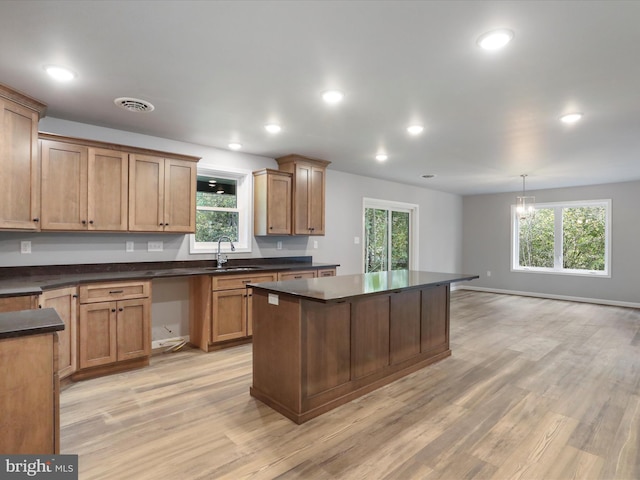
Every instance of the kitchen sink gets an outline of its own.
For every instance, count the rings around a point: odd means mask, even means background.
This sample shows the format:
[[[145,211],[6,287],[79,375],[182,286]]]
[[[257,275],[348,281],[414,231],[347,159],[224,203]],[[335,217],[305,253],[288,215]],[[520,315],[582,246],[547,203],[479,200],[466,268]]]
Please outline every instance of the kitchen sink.
[[[259,269],[261,267],[220,267],[222,268],[214,267],[209,267],[205,269],[207,270],[221,272],[229,272],[246,271],[250,271]]]

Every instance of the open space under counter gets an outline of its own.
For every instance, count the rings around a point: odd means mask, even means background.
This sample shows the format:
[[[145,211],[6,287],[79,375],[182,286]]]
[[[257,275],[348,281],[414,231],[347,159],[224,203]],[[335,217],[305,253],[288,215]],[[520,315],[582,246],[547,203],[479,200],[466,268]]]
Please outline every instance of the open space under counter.
[[[415,271],[390,271],[365,274],[253,284],[253,382],[250,392],[252,396],[299,424],[450,355],[449,342],[449,300],[451,283],[472,280],[479,276]]]

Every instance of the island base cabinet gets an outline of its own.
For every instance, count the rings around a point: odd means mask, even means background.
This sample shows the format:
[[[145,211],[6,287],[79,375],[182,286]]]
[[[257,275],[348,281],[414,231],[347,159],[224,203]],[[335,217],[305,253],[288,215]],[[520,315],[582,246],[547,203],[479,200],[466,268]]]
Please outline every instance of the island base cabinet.
[[[0,452],[5,455],[16,454],[59,454],[59,380],[57,374],[57,335],[54,333],[4,339],[0,340],[0,410]]]
[[[253,342],[253,383],[250,391],[251,395],[297,423],[302,423],[450,355],[448,340],[449,308],[449,286],[445,285],[431,288],[409,290],[385,294],[367,296],[334,303],[326,303],[303,299],[292,295],[271,293],[255,287],[252,302],[254,323]]]

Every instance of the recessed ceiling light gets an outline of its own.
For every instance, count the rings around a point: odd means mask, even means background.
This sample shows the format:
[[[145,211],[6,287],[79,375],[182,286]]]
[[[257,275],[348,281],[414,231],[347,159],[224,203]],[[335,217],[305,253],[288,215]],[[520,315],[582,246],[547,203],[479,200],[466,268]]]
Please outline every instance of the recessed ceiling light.
[[[386,161],[388,159],[388,155],[384,154],[377,154],[375,158],[379,161]]]
[[[238,150],[242,148],[242,145],[239,143],[229,143],[228,146],[231,150]]]
[[[424,174],[420,176],[425,179],[430,179],[436,177],[436,175],[434,174]]]
[[[331,90],[323,93],[322,97],[325,102],[330,104],[334,104],[338,103],[343,100],[344,96],[345,95],[341,92],[336,90]]]
[[[560,117],[560,120],[564,123],[570,124],[578,121],[583,117],[583,113],[574,112],[576,113],[572,113],[566,114]]]
[[[407,128],[407,130],[408,132],[413,135],[417,135],[423,132],[424,128],[423,126],[419,125],[412,125]]]
[[[47,65],[43,67],[47,73],[47,74],[56,80],[64,82],[69,81],[75,78],[76,74],[72,71],[64,67],[53,65]]]
[[[270,133],[279,133],[281,130],[282,129],[280,125],[276,124],[268,124],[264,126],[265,130]]]
[[[483,34],[478,38],[477,43],[482,49],[491,51],[500,49],[507,45],[514,37],[514,32],[508,29],[498,29]]]

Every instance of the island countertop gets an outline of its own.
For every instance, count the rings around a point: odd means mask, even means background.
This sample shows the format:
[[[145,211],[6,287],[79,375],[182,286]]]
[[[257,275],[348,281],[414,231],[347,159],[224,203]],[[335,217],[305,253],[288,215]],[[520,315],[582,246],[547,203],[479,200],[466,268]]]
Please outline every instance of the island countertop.
[[[49,333],[64,330],[65,326],[63,322],[57,313],[54,308],[46,308],[12,312],[0,313],[0,340],[2,339]]]
[[[480,277],[478,275],[407,270],[395,270],[393,271],[375,272],[363,274],[336,276],[332,277],[256,283],[248,285],[253,288],[275,293],[285,294],[316,301],[327,303],[338,302],[361,296],[375,294],[381,294],[394,291],[449,284],[456,282],[473,280]]]

